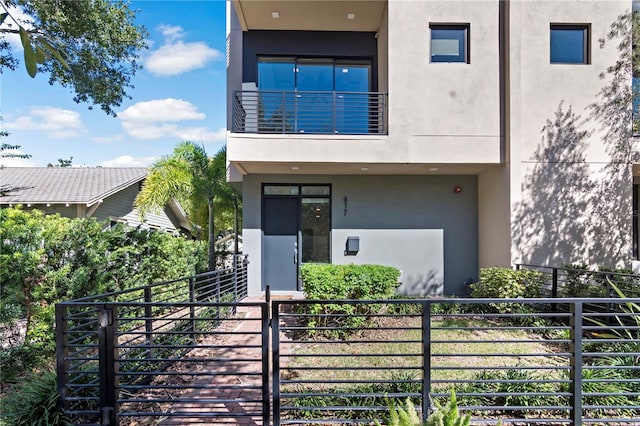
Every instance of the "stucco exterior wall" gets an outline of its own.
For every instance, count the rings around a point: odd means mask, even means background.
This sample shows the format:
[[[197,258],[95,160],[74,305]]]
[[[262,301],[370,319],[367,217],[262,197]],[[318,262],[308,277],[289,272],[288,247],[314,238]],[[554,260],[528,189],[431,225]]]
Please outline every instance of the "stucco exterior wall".
[[[443,144],[450,148],[460,148],[476,151],[477,147],[499,149],[500,124],[499,97],[498,0],[492,1],[390,1],[388,5],[389,13],[389,49],[390,135],[395,140],[406,140],[411,158],[416,153],[426,155],[425,150]],[[470,63],[430,63],[430,27],[431,23],[470,24]],[[477,152],[480,157],[486,157],[486,153]],[[457,152],[449,150],[454,159]]]
[[[243,252],[249,255],[249,292],[257,295],[262,291],[260,280],[262,268],[261,195],[261,183],[301,183],[330,184],[332,188],[332,232],[331,243],[332,263],[380,263],[397,267],[403,271],[401,292],[415,294],[465,294],[465,281],[477,279],[478,264],[477,207],[478,200],[477,179],[473,176],[316,176],[248,175],[243,182]],[[361,251],[355,256],[345,255],[346,236],[360,236]],[[348,198],[346,215],[344,215],[344,196]],[[455,186],[461,186],[462,192],[454,193]]]
[[[543,264],[584,263],[611,267],[629,265],[631,258],[631,164],[613,159],[614,142],[606,136],[613,130],[610,118],[594,113],[591,105],[606,102],[599,92],[611,82],[599,76],[619,59],[618,41],[607,41],[602,47],[598,40],[605,39],[612,23],[622,14],[631,11],[631,1],[594,1],[567,0],[559,1],[510,2],[510,110],[509,155],[512,237],[512,262]],[[591,33],[590,48],[590,64],[550,64],[550,23],[589,24]],[[627,112],[620,110],[620,116],[625,116]],[[631,82],[631,74],[626,81]]]

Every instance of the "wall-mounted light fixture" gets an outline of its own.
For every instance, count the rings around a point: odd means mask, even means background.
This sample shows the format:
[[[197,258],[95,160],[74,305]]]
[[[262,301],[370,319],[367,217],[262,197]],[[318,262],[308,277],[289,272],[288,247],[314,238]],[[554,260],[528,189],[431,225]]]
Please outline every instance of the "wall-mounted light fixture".
[[[462,192],[462,187],[459,185],[457,185],[455,186],[453,191],[457,194]]]
[[[347,214],[348,208],[348,197],[346,196],[345,195],[343,199],[344,205],[344,216],[348,215]]]
[[[345,252],[344,251],[345,256],[356,256],[359,250],[359,237],[357,236],[348,236],[346,241]]]

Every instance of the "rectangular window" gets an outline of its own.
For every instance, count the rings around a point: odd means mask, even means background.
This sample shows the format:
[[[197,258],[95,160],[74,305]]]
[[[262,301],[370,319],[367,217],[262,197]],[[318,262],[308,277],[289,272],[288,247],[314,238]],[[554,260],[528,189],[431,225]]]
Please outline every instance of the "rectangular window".
[[[553,64],[590,64],[589,48],[590,44],[589,24],[550,24],[550,62]]]
[[[452,62],[469,63],[469,24],[430,24],[431,40],[431,62]]]

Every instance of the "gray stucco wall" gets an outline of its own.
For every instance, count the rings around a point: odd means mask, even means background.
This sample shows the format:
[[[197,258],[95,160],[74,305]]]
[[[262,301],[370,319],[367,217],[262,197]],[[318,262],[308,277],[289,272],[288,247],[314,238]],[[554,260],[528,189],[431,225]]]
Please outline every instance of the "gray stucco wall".
[[[465,281],[478,279],[478,215],[477,176],[320,176],[248,175],[243,182],[244,246],[243,251],[248,254],[251,262],[249,266],[250,294],[259,294],[262,289],[260,280],[262,268],[261,221],[261,183],[299,183],[332,184],[332,263],[378,263],[397,267],[403,271],[401,292],[415,294],[465,294]],[[354,256],[344,254],[346,236],[360,236],[360,251]],[[460,193],[453,192],[456,186],[463,188]],[[343,199],[348,198],[346,215]]]

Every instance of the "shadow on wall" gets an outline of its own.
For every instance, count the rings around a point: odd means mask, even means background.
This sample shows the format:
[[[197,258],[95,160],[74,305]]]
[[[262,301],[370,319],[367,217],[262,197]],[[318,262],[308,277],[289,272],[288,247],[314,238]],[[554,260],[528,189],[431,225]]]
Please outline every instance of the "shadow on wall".
[[[579,262],[610,267],[621,266],[631,258],[631,191],[632,177],[631,164],[639,159],[632,149],[631,127],[633,92],[630,82],[632,69],[631,52],[631,16],[626,14],[613,24],[609,39],[623,37],[618,47],[620,59],[600,75],[604,83],[595,102],[587,108],[590,126],[595,126],[602,139],[608,160],[600,170],[590,167],[585,160],[589,131],[581,129],[587,125],[569,107],[566,111],[561,102],[553,118],[548,120],[542,130],[542,141],[532,159],[535,164],[523,179],[523,201],[517,207],[513,227],[514,241],[521,253],[523,263],[554,265]],[[600,40],[601,48],[606,41]]]
[[[433,270],[433,269],[424,274],[410,274],[403,278],[403,283],[397,288],[397,293],[401,295],[422,296],[442,296],[444,289],[444,283],[442,279],[441,271]]]

